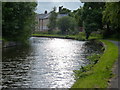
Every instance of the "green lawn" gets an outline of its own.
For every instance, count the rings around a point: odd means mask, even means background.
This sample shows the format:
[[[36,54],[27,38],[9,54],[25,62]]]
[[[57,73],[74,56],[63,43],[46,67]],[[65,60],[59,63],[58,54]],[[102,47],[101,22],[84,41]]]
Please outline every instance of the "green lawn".
[[[78,40],[85,40],[86,36],[85,38],[85,33],[83,32],[81,32],[76,35],[66,35],[54,34],[50,34],[44,33],[46,34],[40,33],[42,34],[38,33],[40,34],[32,34],[32,36],[36,36],[45,37],[52,37],[65,38],[70,38]],[[101,35],[95,34],[91,34],[89,38],[89,40],[92,39],[101,39],[103,37]]]
[[[85,75],[83,76],[85,77],[82,77],[78,79],[77,80],[72,87],[73,88],[107,88],[108,86],[108,80],[113,76],[111,70],[113,66],[113,65],[117,59],[118,57],[118,47],[112,43],[106,40],[101,40],[105,45],[105,49],[104,53],[100,58],[98,63],[94,65],[91,69],[86,72],[80,73]]]
[[[81,40],[85,40],[85,37],[84,36],[76,35],[65,35],[53,34],[32,34],[32,36],[44,37],[48,37],[61,38],[72,39]]]
[[[63,35],[51,34],[32,34],[32,36],[40,36],[53,37],[66,37]]]

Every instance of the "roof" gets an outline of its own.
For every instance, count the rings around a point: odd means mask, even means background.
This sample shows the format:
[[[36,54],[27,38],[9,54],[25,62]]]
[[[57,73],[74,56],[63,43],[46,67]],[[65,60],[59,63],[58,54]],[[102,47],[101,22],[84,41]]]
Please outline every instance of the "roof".
[[[37,14],[37,18],[42,19],[48,19],[50,17],[50,13],[46,14]],[[57,18],[62,18],[60,17],[68,16],[68,14],[58,14]]]
[[[68,16],[68,14],[58,14],[57,18],[61,18],[65,16]]]
[[[38,13],[37,18],[41,19],[45,19],[49,18],[50,14],[50,13],[46,14],[39,14]]]

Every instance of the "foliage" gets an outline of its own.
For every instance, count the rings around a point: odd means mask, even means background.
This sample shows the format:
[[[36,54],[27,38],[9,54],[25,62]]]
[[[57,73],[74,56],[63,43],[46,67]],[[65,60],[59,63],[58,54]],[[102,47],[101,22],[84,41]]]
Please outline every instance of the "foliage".
[[[37,4],[34,2],[3,2],[2,5],[3,12],[2,13],[2,27],[3,31],[2,29],[3,38],[7,39],[5,40],[15,41],[19,41],[23,42],[27,40],[31,33],[31,30],[34,29],[34,25],[35,15],[34,11]]]
[[[51,13],[49,20],[48,29],[49,27],[49,33],[50,33],[56,28],[56,24],[57,14],[55,11],[56,11],[56,6],[55,8],[54,6],[53,11],[49,12]]]
[[[98,61],[101,55],[99,54],[95,54],[93,55],[88,57],[89,61],[90,59],[90,64],[96,64]]]
[[[83,32],[79,32],[76,36],[76,40],[85,40],[85,33]]]
[[[58,28],[60,29],[62,34],[66,34],[75,33],[75,29],[77,24],[76,23],[75,19],[71,17],[67,16],[63,17],[58,20]]]
[[[110,23],[115,25],[116,27],[120,27],[120,2],[110,2],[112,3],[108,2],[110,3],[106,3],[105,7],[106,7],[104,11],[103,12],[103,21],[107,22],[111,22]]]
[[[68,14],[72,11],[66,8],[60,8],[62,9],[58,12],[61,14]]]
[[[107,26],[103,34],[105,38],[106,37],[109,37],[111,35],[116,34],[117,39],[119,37],[120,39],[119,35],[120,31],[119,33],[120,29],[120,2],[109,2],[107,3],[106,3],[105,7],[106,7],[104,11],[103,12],[103,23]]]
[[[69,13],[69,16],[73,17],[73,19],[74,17],[77,22],[79,27],[82,27],[83,26],[82,13],[83,9],[81,8],[78,9],[73,11],[74,12]]]
[[[90,35],[93,31],[97,31],[97,30],[102,28],[102,12],[104,8],[104,3],[96,2],[86,2],[84,5],[82,14],[82,18],[84,22],[83,24],[85,25],[83,25],[86,33],[86,39],[88,39]]]

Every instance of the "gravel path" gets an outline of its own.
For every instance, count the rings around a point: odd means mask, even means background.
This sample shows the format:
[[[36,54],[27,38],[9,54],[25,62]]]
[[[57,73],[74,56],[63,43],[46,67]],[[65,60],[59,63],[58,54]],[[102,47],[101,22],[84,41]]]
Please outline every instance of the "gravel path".
[[[109,88],[119,88],[120,89],[119,81],[120,79],[120,74],[119,76],[120,68],[120,42],[118,41],[108,40],[110,41],[119,47],[118,51],[119,49],[118,54],[119,52],[119,57],[117,61],[118,62],[115,62],[114,66],[112,70],[112,71],[115,76],[112,78],[111,77]]]

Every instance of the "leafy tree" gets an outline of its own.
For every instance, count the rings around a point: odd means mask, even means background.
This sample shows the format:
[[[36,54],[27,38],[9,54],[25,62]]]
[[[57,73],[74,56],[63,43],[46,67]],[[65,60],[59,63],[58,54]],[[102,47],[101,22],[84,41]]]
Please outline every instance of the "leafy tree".
[[[61,14],[68,14],[72,11],[66,8],[60,8],[62,9],[58,12]]]
[[[82,8],[79,8],[76,13],[75,16],[75,17],[77,21],[79,26],[82,27],[83,26],[82,13]]]
[[[120,27],[120,2],[107,2],[105,6],[106,7],[104,11],[103,12],[103,22],[106,24],[107,28],[105,31],[104,36],[105,37],[109,37],[107,36],[112,35],[116,33],[117,35],[119,33]]]
[[[104,11],[103,12],[103,20],[107,21],[105,22],[110,22],[112,24],[116,25],[118,28],[120,25],[120,2],[110,2],[112,3],[109,2],[107,3],[106,3],[105,7],[106,7]]]
[[[3,10],[2,14],[3,18],[2,16],[2,28],[3,38],[7,39],[5,40],[14,41],[19,41],[23,42],[27,40],[31,34],[32,29],[34,29],[35,11],[34,13],[34,11],[37,4],[34,2],[3,2],[2,5],[2,12]]]
[[[102,29],[102,12],[104,8],[104,3],[96,2],[85,2],[84,7],[83,5],[83,10],[82,17],[84,24],[83,22],[84,26],[83,24],[86,34],[86,39],[88,39],[90,35],[93,31],[97,31],[98,29]]]
[[[70,16],[76,19],[76,20],[78,24],[78,26],[82,27],[83,25],[82,14],[82,10],[84,10],[80,7],[79,9],[72,11],[74,12],[69,13],[69,17]]]
[[[62,34],[68,34],[72,32],[74,33],[75,31],[75,27],[77,26],[76,22],[74,18],[67,16],[65,16],[61,18],[58,20],[58,27],[61,31]]]
[[[49,18],[49,25],[48,23],[49,33],[50,33],[56,28],[56,24],[57,14],[55,11],[56,11],[56,6],[55,8],[54,6],[53,11],[50,12],[51,14]]]

